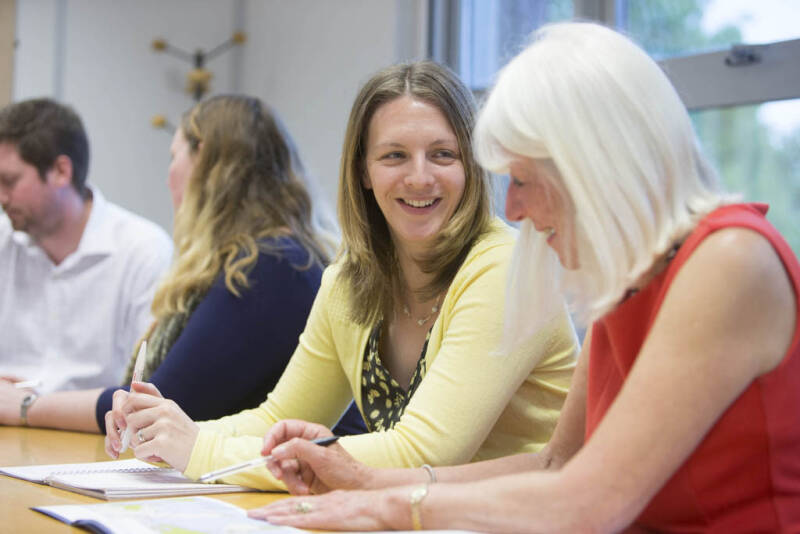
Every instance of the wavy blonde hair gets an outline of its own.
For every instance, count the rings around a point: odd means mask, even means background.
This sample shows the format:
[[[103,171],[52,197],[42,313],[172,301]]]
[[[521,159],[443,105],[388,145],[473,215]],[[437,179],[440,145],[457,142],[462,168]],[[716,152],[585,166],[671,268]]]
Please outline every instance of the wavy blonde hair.
[[[432,248],[424,258],[416,258],[423,272],[434,274],[433,280],[418,292],[422,298],[432,298],[446,290],[476,239],[489,228],[491,208],[487,175],[474,160],[472,148],[472,130],[475,118],[475,105],[471,93],[449,69],[430,60],[391,66],[376,73],[362,88],[354,102],[347,126],[341,161],[338,201],[338,213],[344,241],[340,254],[342,266],[339,276],[345,281],[352,294],[352,319],[359,324],[369,324],[390,309],[400,282],[396,253],[387,223],[371,191],[364,188],[362,178],[366,170],[365,160],[369,124],[377,108],[404,95],[433,105],[442,112],[456,135],[465,175],[464,193],[453,215],[441,230]]]
[[[156,320],[187,310],[187,302],[191,295],[206,292],[222,270],[227,289],[237,296],[248,286],[248,274],[256,262],[260,250],[280,254],[280,246],[265,242],[264,238],[290,236],[298,241],[308,253],[308,263],[297,268],[307,268],[315,264],[325,265],[331,247],[319,237],[313,225],[311,200],[302,181],[300,161],[288,133],[273,113],[256,98],[234,95],[212,97],[198,104],[183,117],[181,131],[189,145],[194,164],[181,204],[175,216],[174,235],[176,258],[165,279],[155,294],[152,310]]]

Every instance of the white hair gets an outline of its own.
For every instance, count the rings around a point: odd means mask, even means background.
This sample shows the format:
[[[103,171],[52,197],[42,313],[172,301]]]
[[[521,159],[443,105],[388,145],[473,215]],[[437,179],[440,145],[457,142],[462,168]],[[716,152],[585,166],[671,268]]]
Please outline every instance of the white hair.
[[[501,344],[495,355],[506,355],[518,350],[532,351],[531,342],[536,342],[540,332],[551,330],[560,322],[569,316],[566,309],[566,303],[561,292],[560,280],[562,271],[557,255],[547,243],[543,235],[535,230],[531,221],[527,219],[521,223],[509,271],[506,290],[506,307]],[[575,336],[571,321],[569,325],[573,336]],[[533,351],[542,355],[543,351]],[[576,337],[575,344],[579,344]]]
[[[687,112],[678,95],[660,67],[629,39],[603,26],[590,23],[559,23],[544,26],[533,34],[531,43],[503,69],[479,116],[474,137],[476,159],[485,167],[497,173],[507,173],[510,160],[519,155],[551,163],[547,178],[556,181],[574,209],[574,235],[564,236],[577,253],[578,268],[563,273],[561,290],[567,294],[575,314],[583,322],[593,321],[617,306],[627,290],[652,266],[653,261],[686,235],[702,216],[728,200],[718,187],[716,174],[703,157]],[[519,288],[526,277],[538,280],[536,291],[547,291],[545,276],[554,276],[547,262],[519,257],[512,267]],[[516,322],[512,315],[527,315],[542,300],[530,294],[514,299],[510,293],[506,322]],[[527,244],[527,254],[542,253]],[[509,306],[513,300],[520,304],[517,308]],[[528,264],[533,271],[521,270]]]

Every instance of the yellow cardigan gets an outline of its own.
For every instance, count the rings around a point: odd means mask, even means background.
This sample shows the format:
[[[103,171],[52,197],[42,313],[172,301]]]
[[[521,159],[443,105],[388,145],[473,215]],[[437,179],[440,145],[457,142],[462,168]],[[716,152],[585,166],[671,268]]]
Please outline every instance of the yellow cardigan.
[[[417,467],[425,463],[433,465],[451,465],[540,450],[550,438],[569,386],[579,345],[571,321],[566,313],[527,345],[528,349],[504,356],[490,354],[498,347],[502,328],[506,280],[516,233],[501,221],[494,220],[490,231],[474,245],[449,287],[432,330],[426,353],[427,372],[393,430],[344,437],[338,442],[355,458],[374,467]],[[278,420],[291,418],[316,422],[332,427],[353,397],[363,414],[361,383],[364,350],[371,328],[350,321],[348,289],[339,279],[337,264],[325,270],[322,283],[295,352],[275,389],[259,407],[202,424],[185,473],[190,479],[216,469],[260,456],[263,435]],[[261,467],[226,477],[223,481],[263,489],[285,489],[265,468]]]

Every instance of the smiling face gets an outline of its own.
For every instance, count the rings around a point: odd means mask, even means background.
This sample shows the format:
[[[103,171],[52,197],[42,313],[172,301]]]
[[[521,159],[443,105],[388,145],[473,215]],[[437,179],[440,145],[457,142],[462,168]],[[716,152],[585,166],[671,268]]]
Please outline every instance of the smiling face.
[[[366,156],[366,174],[363,179],[364,187],[373,191],[377,203],[386,220],[396,248],[411,254],[422,253],[431,245],[439,232],[454,213],[464,193],[465,175],[457,138],[443,113],[435,106],[408,96],[402,96],[384,104],[376,110],[369,123]]]
[[[548,245],[555,250],[562,265],[569,269],[576,269],[578,265],[577,251],[574,228],[574,211],[566,193],[553,176],[557,172],[541,161],[522,156],[516,156],[510,161],[509,168],[511,178],[509,183],[506,201],[506,218],[513,221],[531,220],[536,230],[545,234]]]
[[[183,130],[179,128],[175,132],[170,149],[171,160],[168,173],[168,187],[171,194],[174,210],[177,211],[182,201],[183,195],[194,167],[194,155],[191,151],[190,146],[183,133]]]

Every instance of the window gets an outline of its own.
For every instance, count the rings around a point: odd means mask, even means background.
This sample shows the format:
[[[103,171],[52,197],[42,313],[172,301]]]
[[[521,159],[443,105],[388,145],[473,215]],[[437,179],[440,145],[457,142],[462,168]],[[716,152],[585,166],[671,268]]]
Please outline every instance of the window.
[[[572,0],[545,0],[534,2],[527,0],[462,0],[460,4],[462,26],[460,36],[457,71],[467,85],[475,90],[485,90],[491,86],[494,74],[523,47],[526,39],[532,29],[548,22],[572,18],[573,14]]]
[[[800,52],[800,28],[788,2],[765,0],[756,3],[727,0],[667,2],[651,0],[623,0],[617,2],[619,11],[616,22],[652,55],[663,60],[662,64],[690,108],[693,122],[707,154],[715,164],[728,190],[742,193],[746,200],[767,202],[771,207],[767,217],[782,233],[799,257],[800,250],[800,97],[800,70],[793,66]],[[753,44],[748,48],[730,48],[741,43]]]
[[[593,19],[626,32],[660,62],[691,111],[692,119],[707,153],[730,191],[741,192],[746,200],[770,203],[769,217],[800,257],[800,62],[800,29],[792,6],[786,0],[685,0],[670,2],[656,0],[431,0],[431,56],[452,66],[478,95],[490,87],[495,72],[524,45],[528,34],[543,23],[574,18]],[[496,206],[502,214],[502,192],[499,185]]]

